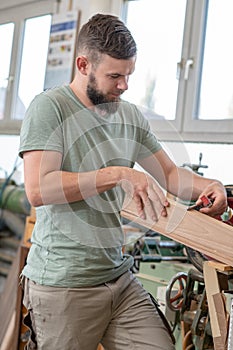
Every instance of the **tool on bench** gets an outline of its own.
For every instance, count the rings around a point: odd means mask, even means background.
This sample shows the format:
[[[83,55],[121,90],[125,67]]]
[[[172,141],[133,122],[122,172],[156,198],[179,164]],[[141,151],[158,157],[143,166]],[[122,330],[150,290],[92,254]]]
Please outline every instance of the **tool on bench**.
[[[214,201],[210,199],[205,195],[200,198],[202,202],[201,204],[196,204],[189,206],[187,210],[198,210],[198,211],[202,208],[208,207],[208,208],[212,206],[213,202]]]
[[[201,198],[202,202],[200,205],[196,204],[189,206],[187,210],[199,210],[204,207],[208,207],[208,208],[212,206],[213,202],[213,200],[208,198],[207,196],[202,196]],[[224,222],[229,222],[233,216],[233,214],[232,209],[230,205],[232,203],[229,203],[229,205],[226,209],[224,213],[220,216],[220,219]],[[229,194],[227,190],[227,196],[232,196],[232,193]],[[228,191],[228,188],[226,188],[227,189]]]

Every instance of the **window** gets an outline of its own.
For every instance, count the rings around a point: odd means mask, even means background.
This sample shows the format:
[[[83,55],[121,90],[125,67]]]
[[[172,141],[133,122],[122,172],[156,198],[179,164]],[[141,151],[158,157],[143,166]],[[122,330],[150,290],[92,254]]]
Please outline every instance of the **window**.
[[[226,119],[233,118],[233,64],[233,47],[231,44],[233,30],[232,13],[233,7],[232,0],[224,1],[224,3],[221,1],[211,0],[208,7],[206,28],[205,47],[204,51],[202,73],[200,91],[199,105],[197,108],[197,113],[195,117],[199,119],[215,120],[218,119]]]
[[[133,0],[125,2],[127,11],[126,22],[138,44],[138,56],[135,73],[130,80],[129,91],[125,94],[125,98],[139,105],[144,109],[153,128],[162,140],[173,140],[219,142],[232,142],[233,122],[233,90],[232,86],[233,74],[233,50],[230,43],[233,32],[233,24],[231,18],[233,7],[233,0],[210,0],[191,1],[187,0]]]
[[[12,13],[11,9],[1,10],[0,17],[0,39],[3,46],[1,53],[0,82],[0,133],[18,134],[20,129],[21,122],[25,114],[27,107],[35,95],[43,90],[49,39],[51,19],[51,15],[53,7],[53,1],[39,1],[41,2],[28,5],[20,6]]]
[[[25,21],[25,29],[20,74],[18,92],[13,118],[22,120],[26,110],[34,96],[43,90],[46,66],[48,47],[51,19],[51,15],[44,15],[38,17],[30,18]]]
[[[176,111],[176,101],[178,90],[178,81],[176,78],[177,63],[180,59],[182,44],[186,4],[186,0],[162,0],[160,1],[150,0],[144,1],[129,1],[128,7],[127,25],[131,28],[138,47],[138,57],[136,66],[136,70],[130,80],[130,88],[127,93],[127,98],[137,101],[141,105],[155,111],[155,117],[174,120]]]
[[[4,113],[6,100],[6,93],[8,84],[11,56],[12,45],[14,29],[14,23],[6,23],[8,24],[4,24],[0,25],[0,40],[2,48],[1,53],[0,77],[0,119],[1,121],[4,117]]]

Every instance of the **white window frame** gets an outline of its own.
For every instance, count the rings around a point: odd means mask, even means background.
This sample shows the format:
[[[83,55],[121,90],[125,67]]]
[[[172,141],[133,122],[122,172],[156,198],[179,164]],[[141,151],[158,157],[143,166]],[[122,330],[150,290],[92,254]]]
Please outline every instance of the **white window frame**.
[[[194,1],[193,12],[193,21],[195,29],[190,38],[190,46],[189,57],[194,57],[194,63],[193,67],[190,71],[190,76],[187,82],[186,98],[184,108],[184,113],[183,134],[185,139],[189,141],[210,141],[226,143],[232,143],[233,139],[233,119],[205,120],[197,119],[193,119],[196,107],[196,95],[198,92],[199,82],[203,51],[203,40],[206,18],[206,9],[208,4],[208,0],[200,1]]]
[[[24,28],[26,19],[49,14],[52,14],[54,9],[54,0],[42,0],[36,2],[24,5],[14,6],[14,10],[12,10],[12,7],[5,9],[0,10],[0,24],[4,24],[8,23],[13,22],[15,26],[14,31],[10,66],[8,80],[8,93],[6,94],[5,109],[5,115],[3,120],[0,120],[0,134],[19,134],[21,126],[22,121],[12,119],[12,113],[18,92],[19,79],[24,35]]]
[[[208,7],[208,0],[187,0],[186,14],[185,19],[183,39],[183,43],[180,62],[176,62],[180,67],[180,72],[176,114],[175,120],[150,120],[150,123],[158,138],[164,141],[206,142],[233,143],[233,119],[215,120],[210,120],[192,119],[195,114],[196,102],[200,81],[200,74],[202,62],[205,25],[206,23],[206,10]],[[184,79],[186,64],[189,59],[195,61],[189,70],[188,79]],[[123,18],[127,20],[127,2],[126,0],[123,9]],[[142,18],[141,21],[146,20],[146,18]]]

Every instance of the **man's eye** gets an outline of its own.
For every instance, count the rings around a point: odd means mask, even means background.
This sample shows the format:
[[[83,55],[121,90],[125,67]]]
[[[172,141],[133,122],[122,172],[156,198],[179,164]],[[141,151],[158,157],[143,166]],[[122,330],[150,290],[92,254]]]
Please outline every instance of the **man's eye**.
[[[119,78],[119,75],[117,74],[113,74],[109,76],[113,79]]]

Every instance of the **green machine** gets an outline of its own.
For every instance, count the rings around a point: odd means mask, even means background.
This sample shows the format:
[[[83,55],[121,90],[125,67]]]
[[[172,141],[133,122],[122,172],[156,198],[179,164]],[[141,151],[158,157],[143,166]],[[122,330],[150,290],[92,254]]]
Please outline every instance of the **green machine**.
[[[162,310],[170,324],[176,339],[176,350],[182,350],[182,341],[180,324],[178,314],[176,310],[172,310],[168,307],[166,299],[167,287],[174,276],[180,273],[186,273],[186,276],[192,265],[189,260],[183,245],[157,233],[149,230],[135,242],[131,249],[130,253],[134,258],[134,262],[133,271],[146,290],[158,301],[161,310]],[[172,287],[176,289],[176,285]],[[172,291],[172,295],[176,292]]]
[[[129,253],[134,256],[134,262],[133,271],[144,287],[158,302],[170,325],[176,340],[176,350],[213,350],[213,341],[212,337],[205,290],[204,280],[201,269],[201,259],[205,259],[197,252],[190,251],[190,249],[155,232],[148,231],[137,240],[135,242]]]
[[[25,190],[23,186],[18,186],[12,181],[6,181],[5,179],[1,179],[0,182],[0,230],[5,226],[18,237],[22,237],[24,231],[25,221],[25,217],[30,214],[31,207],[26,196]]]
[[[30,213],[30,205],[26,196],[24,187],[20,186],[18,186],[13,182],[8,183],[6,186],[4,180],[0,180],[0,208],[2,209],[9,210],[15,213],[29,215]]]

